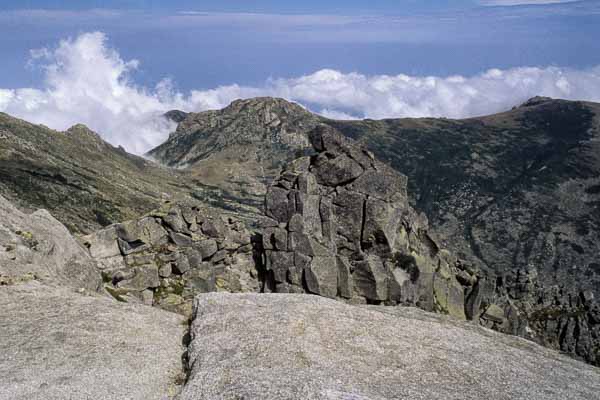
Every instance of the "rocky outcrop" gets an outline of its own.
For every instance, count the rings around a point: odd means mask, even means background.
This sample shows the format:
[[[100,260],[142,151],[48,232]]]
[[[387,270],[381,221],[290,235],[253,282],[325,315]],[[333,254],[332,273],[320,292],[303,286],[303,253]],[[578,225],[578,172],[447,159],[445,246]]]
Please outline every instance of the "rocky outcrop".
[[[592,363],[600,363],[600,306],[592,291],[584,290],[574,293],[556,285],[545,285],[539,278],[535,268],[512,270],[502,275],[483,267],[475,260],[467,261],[457,258],[444,248],[434,232],[429,229],[426,216],[418,213],[408,204],[407,178],[374,159],[373,155],[323,124],[309,135],[317,155],[298,159],[286,169],[268,190],[265,203],[265,212],[270,219],[265,223],[262,231],[267,283],[267,289],[282,293],[311,293],[355,303],[415,305],[425,310],[449,314],[459,318],[473,320],[484,326],[509,334],[521,336],[565,352]]]
[[[204,208],[182,204],[174,204],[167,202],[159,209],[139,219],[109,226],[95,233],[82,238],[92,257],[96,259],[104,280],[104,288],[119,301],[140,302],[187,315],[191,314],[191,301],[196,294],[214,291],[258,292],[261,288],[252,235],[240,221]]]
[[[166,399],[169,394],[175,395],[182,380],[182,339],[188,322],[181,316],[144,306],[122,304],[101,293],[102,279],[94,260],[65,227],[43,209],[30,214],[21,212],[0,196],[0,400],[25,399],[55,400],[64,399]]]
[[[360,141],[394,168],[408,176],[411,203],[417,210],[425,212],[432,227],[447,247],[462,258],[478,260],[496,274],[499,310],[489,312],[486,324],[494,324],[504,332],[515,333],[567,352],[593,363],[600,364],[600,333],[598,323],[598,300],[600,296],[600,156],[600,104],[543,98],[533,98],[513,110],[499,114],[463,120],[433,119],[393,119],[378,121],[330,121],[332,126]],[[504,316],[503,323],[491,315]]]
[[[427,218],[409,206],[406,188],[407,178],[375,159],[371,153],[357,146],[327,126],[320,126],[311,133],[310,138],[317,155],[296,160],[288,167],[268,190],[265,202],[266,215],[270,217],[262,231],[265,265],[272,290],[281,293],[312,293],[332,298],[344,299],[352,303],[416,305],[426,310],[447,313],[459,318],[478,316],[489,304],[494,291],[488,282],[478,274],[478,266],[463,263],[440,246],[428,228]]]
[[[405,307],[354,306],[316,296],[253,294],[212,294],[200,295],[195,301],[189,353],[190,376],[181,396],[182,400],[228,398],[261,399],[461,399],[525,399],[538,400],[595,399],[600,389],[600,370],[522,339],[501,334],[450,318]]]
[[[100,290],[102,281],[93,260],[79,243],[74,239],[66,228],[45,210],[39,210],[30,214],[23,213],[15,207],[7,200],[0,196],[0,286],[11,285],[36,280],[49,285],[64,286],[91,292]]]

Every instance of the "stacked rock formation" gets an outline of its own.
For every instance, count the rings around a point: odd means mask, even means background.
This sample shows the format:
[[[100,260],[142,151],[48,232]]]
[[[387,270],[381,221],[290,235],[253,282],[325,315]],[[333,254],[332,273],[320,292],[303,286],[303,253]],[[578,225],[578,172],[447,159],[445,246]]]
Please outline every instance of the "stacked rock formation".
[[[275,292],[290,293],[311,293],[355,303],[415,305],[423,309],[474,320],[481,325],[505,333],[521,336],[596,364],[600,361],[600,307],[592,291],[582,291],[575,297],[557,286],[549,287],[540,284],[535,268],[515,270],[503,275],[497,275],[477,264],[459,259],[443,248],[433,232],[429,230],[426,216],[419,214],[409,205],[406,190],[407,178],[375,159],[370,153],[328,126],[318,126],[309,136],[317,155],[296,159],[268,189],[264,210],[269,218],[263,225],[264,264],[267,271],[265,287]]]
[[[429,232],[427,219],[409,206],[406,188],[407,178],[374,159],[373,155],[354,144],[329,127],[320,126],[309,135],[317,155],[295,160],[269,190],[266,196],[266,214],[270,219],[263,227],[263,246],[265,250],[265,266],[268,273],[268,283],[274,292],[313,293],[332,298],[341,298],[354,303],[415,305],[426,310],[442,312],[461,318],[472,318],[488,305],[494,290],[485,279],[478,277],[478,266],[466,265],[439,246],[433,235]]]
[[[256,292],[260,289],[251,235],[241,222],[227,216],[216,214],[211,210],[189,205],[165,203],[162,208],[140,219],[113,225],[83,238],[92,256],[97,260],[103,276],[105,289],[119,300],[139,302],[188,315],[191,311],[191,301],[196,294],[215,291]]]

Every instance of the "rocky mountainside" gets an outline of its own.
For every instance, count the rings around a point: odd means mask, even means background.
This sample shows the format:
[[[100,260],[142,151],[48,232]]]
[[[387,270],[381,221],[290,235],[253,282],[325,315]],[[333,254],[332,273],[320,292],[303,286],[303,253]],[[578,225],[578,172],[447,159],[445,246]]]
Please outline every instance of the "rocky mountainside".
[[[167,142],[151,153],[158,161],[190,170],[195,174],[210,173],[203,163],[210,163],[212,169],[233,171],[222,185],[240,201],[255,203],[275,174],[262,175],[258,185],[253,170],[245,166],[246,142],[255,159],[276,152],[277,166],[284,158],[289,162],[302,153],[312,154],[308,142],[309,131],[320,122],[363,144],[379,159],[408,177],[408,200],[418,212],[424,212],[440,243],[471,264],[480,264],[493,274],[495,287],[506,294],[507,304],[518,304],[529,323],[516,325],[508,330],[523,334],[535,324],[535,332],[549,332],[538,336],[539,341],[571,336],[596,337],[586,328],[595,321],[585,312],[586,303],[600,296],[600,275],[598,256],[600,252],[600,104],[533,98],[520,106],[500,114],[462,120],[424,118],[351,121],[335,121],[316,116],[297,106],[279,99],[257,99],[238,101],[223,110],[187,115]],[[559,342],[552,339],[550,344],[575,354],[592,345],[588,339]],[[284,133],[293,132],[293,140],[277,139]],[[289,130],[286,121],[302,121]]]
[[[26,215],[0,196],[0,366],[0,400],[29,399],[123,399],[142,400],[239,398],[252,399],[354,399],[377,400],[389,398],[464,399],[488,398],[567,399],[593,399],[600,389],[600,370],[519,338],[506,336],[452,318],[403,307],[353,306],[314,295],[206,293],[196,296],[190,327],[182,316],[142,304],[128,304],[102,292],[99,284],[103,270],[70,233],[45,210]],[[189,243],[176,243],[184,226],[173,227],[179,219],[205,236],[219,232],[219,223],[198,210],[194,216],[175,207],[156,219],[174,225],[168,234],[170,245],[188,248]],[[148,235],[156,230],[147,230],[132,222],[116,228],[121,251],[147,247],[134,238],[137,227]],[[180,236],[193,236],[191,231]]]
[[[559,282],[544,284],[531,275],[525,275],[517,268],[500,273],[473,258],[467,260],[448,251],[428,224],[427,216],[418,213],[409,205],[405,176],[374,159],[372,154],[326,124],[310,132],[309,137],[317,155],[295,160],[269,188],[266,195],[265,212],[273,220],[262,230],[267,272],[274,291],[288,293],[313,293],[354,303],[415,305],[423,309],[469,319],[499,331],[524,337],[563,351],[592,363],[600,363],[600,303],[595,299],[594,292],[575,282],[565,286]]]
[[[148,156],[167,166],[190,171],[194,177],[204,184],[215,188],[222,198],[223,203],[240,203],[245,205],[256,214],[260,214],[263,197],[267,187],[278,174],[283,165],[310,150],[307,133],[314,128],[321,119],[298,105],[281,99],[267,98],[257,98],[248,100],[238,100],[221,110],[184,114],[173,112],[168,113],[167,117],[174,120],[180,120],[177,129],[166,142],[149,152]]]
[[[439,246],[433,232],[429,231],[426,215],[417,213],[409,204],[405,177],[377,160],[371,154],[326,125],[322,125],[308,134],[317,156],[299,158],[290,165],[267,191],[265,207],[266,213],[271,219],[262,232],[266,266],[274,291],[297,293],[307,292],[360,304],[415,305],[427,310],[448,314],[461,319],[477,317],[489,306],[493,290],[484,278],[478,279],[478,265],[467,265]]]
[[[165,195],[174,199],[207,198],[205,188],[186,173],[161,167],[144,159],[130,154],[105,142],[98,135],[82,125],[77,125],[64,132],[55,131],[39,125],[35,125],[0,113],[0,193],[21,207],[32,210],[39,208],[47,209],[73,232],[89,233],[109,224],[136,217],[160,206]]]

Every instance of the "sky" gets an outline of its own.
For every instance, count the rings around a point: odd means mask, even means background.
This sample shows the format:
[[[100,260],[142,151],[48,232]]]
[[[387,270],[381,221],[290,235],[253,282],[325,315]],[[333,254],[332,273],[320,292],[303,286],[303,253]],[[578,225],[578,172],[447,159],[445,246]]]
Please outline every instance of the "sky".
[[[105,0],[1,0],[0,5],[0,111],[60,130],[84,122],[107,140],[139,155],[162,142],[174,127],[157,116],[172,108],[194,111],[223,107],[238,97],[268,95],[288,98],[324,115],[338,118],[441,117],[461,118],[503,111],[537,94],[600,102],[600,0],[571,1],[533,0],[343,0],[289,2],[270,0],[191,1]]]

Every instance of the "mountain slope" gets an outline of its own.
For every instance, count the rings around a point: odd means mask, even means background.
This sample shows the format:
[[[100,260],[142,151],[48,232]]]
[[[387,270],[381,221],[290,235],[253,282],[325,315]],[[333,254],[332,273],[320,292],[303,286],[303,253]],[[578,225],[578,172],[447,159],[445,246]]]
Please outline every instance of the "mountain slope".
[[[0,113],[0,194],[7,197],[18,206],[29,209],[44,208],[51,212],[72,231],[87,233],[111,223],[133,218],[158,206],[163,196],[189,198],[192,193],[203,191],[185,173],[173,171],[127,153],[121,148],[116,148],[103,141],[99,136],[82,125],[77,125],[64,132],[55,131],[40,125],[35,125]]]
[[[321,121],[320,117],[312,114],[300,106],[282,99],[264,98],[257,98],[248,100],[237,100],[222,110],[190,113],[179,123],[177,129],[165,143],[150,151],[148,155],[159,162],[168,166],[190,171],[192,175],[206,185],[219,188],[227,200],[233,200],[253,208],[255,213],[259,213],[262,206],[262,198],[268,185],[277,175],[283,165],[310,150],[307,134]],[[181,113],[169,112],[168,117],[176,116],[183,118]]]
[[[161,163],[187,169],[204,182],[235,191],[241,199],[259,207],[258,199],[265,193],[264,185],[272,181],[282,164],[310,150],[307,140],[308,134],[317,123],[324,123],[363,143],[379,158],[409,177],[409,191],[412,203],[427,215],[445,240],[468,257],[477,257],[500,272],[512,266],[547,265],[553,270],[583,270],[597,285],[600,272],[593,258],[598,252],[597,234],[600,230],[599,200],[600,152],[600,104],[535,98],[508,112],[490,116],[460,120],[425,118],[352,121],[336,121],[319,117],[296,105],[281,99],[259,98],[248,100],[238,100],[223,110],[189,114],[166,142],[149,153]]]

